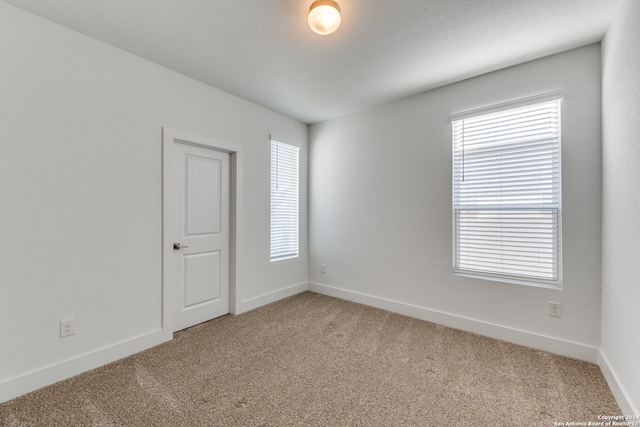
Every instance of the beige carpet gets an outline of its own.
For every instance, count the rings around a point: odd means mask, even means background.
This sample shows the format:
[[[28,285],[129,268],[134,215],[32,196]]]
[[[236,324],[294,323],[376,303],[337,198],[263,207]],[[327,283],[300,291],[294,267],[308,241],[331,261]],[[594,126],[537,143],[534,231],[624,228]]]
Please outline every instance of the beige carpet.
[[[553,426],[554,422],[598,421],[598,415],[621,414],[598,366],[518,346],[321,295],[307,292],[238,316],[226,316],[177,333],[173,341],[0,405],[0,425],[9,426],[406,426]]]

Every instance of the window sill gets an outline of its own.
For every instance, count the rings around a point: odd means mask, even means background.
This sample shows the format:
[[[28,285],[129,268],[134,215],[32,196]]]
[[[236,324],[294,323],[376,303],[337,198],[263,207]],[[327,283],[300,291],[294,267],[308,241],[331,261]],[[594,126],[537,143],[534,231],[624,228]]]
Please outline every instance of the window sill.
[[[456,276],[464,277],[483,280],[513,284],[541,288],[557,290],[562,290],[562,286],[561,282],[545,282],[507,277],[493,276],[454,270],[453,273]]]
[[[274,262],[286,260],[290,259],[299,258],[299,255],[295,254],[297,255],[284,256],[270,259],[270,262]]]

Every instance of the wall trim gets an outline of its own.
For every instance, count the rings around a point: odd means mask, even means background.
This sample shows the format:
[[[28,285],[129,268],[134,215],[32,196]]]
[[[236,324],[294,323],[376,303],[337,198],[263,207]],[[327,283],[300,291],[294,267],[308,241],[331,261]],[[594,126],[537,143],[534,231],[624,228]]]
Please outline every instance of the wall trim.
[[[75,376],[87,371],[97,368],[171,340],[173,338],[173,334],[160,329],[127,340],[52,364],[0,382],[0,403],[13,399],[41,388]]]
[[[627,392],[615,371],[611,366],[608,358],[602,349],[599,349],[597,363],[599,366],[612,393],[624,415],[640,415],[640,411],[633,403]]]
[[[477,320],[450,314],[410,304],[313,282],[304,282],[241,301],[239,314],[309,290],[321,294],[377,308],[493,338],[589,362],[598,364],[623,414],[631,415],[640,413],[632,402],[602,349]],[[173,339],[173,334],[165,329],[159,329],[143,335],[44,367],[0,382],[0,404],[44,387],[116,361],[140,352]]]
[[[282,288],[262,295],[244,300],[241,301],[239,309],[235,314],[240,314],[277,301],[303,292],[309,290],[309,285],[306,281],[298,284]]]
[[[310,282],[308,289],[314,292],[378,308],[427,321],[480,335],[505,341],[544,351],[593,363],[598,363],[598,348],[582,344],[537,334],[504,326],[451,314],[419,306],[353,291],[333,286]]]
[[[5,402],[88,371],[130,356],[173,339],[173,331],[166,327],[133,338],[49,365],[0,382],[0,403]],[[234,314],[239,314],[280,300],[308,290],[308,283],[304,282],[242,301],[239,305],[240,310]]]

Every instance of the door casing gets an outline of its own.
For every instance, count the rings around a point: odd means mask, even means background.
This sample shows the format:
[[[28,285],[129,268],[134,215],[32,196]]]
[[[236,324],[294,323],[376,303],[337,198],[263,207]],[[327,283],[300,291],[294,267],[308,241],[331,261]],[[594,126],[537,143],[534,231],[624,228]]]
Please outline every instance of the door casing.
[[[241,147],[237,144],[196,135],[165,127],[163,127],[163,195],[162,278],[162,330],[167,334],[173,334],[175,298],[176,293],[175,284],[172,278],[174,274],[171,258],[173,254],[173,242],[171,238],[171,227],[175,219],[172,208],[174,204],[172,186],[174,175],[173,166],[173,144],[178,143],[186,144],[230,153],[230,240],[229,261],[230,265],[229,288],[230,314],[238,314],[237,288],[236,277],[237,268],[238,238],[241,230],[238,220],[241,216],[242,184],[242,154]]]

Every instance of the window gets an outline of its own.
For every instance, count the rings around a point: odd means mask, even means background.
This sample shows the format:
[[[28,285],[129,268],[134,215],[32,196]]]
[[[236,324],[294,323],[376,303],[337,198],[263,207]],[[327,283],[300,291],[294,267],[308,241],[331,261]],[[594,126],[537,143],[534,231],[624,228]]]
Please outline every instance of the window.
[[[541,286],[558,287],[561,282],[561,197],[560,126],[561,100],[556,96],[540,97],[459,115],[452,117],[453,137],[453,271],[457,274],[503,281]]]
[[[297,257],[299,252],[299,148],[292,145],[272,140],[271,145],[271,230],[270,257],[271,261],[289,258]]]

